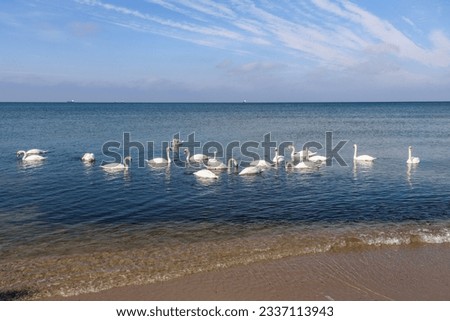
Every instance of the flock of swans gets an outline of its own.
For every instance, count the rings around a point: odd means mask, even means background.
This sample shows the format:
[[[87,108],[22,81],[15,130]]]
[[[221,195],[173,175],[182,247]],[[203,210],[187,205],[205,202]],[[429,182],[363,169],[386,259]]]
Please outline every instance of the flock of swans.
[[[285,156],[279,155],[277,147],[275,150],[275,155],[271,162],[264,160],[256,160],[250,163],[250,165],[239,172],[239,175],[255,175],[259,174],[268,168],[284,163],[286,168],[301,169],[313,169],[318,168],[328,159],[324,156],[318,155],[307,148],[296,153],[294,145],[291,145],[287,148],[291,149],[291,160],[286,160]],[[216,152],[214,152],[214,157],[210,159],[207,155],[201,154],[190,155],[189,149],[183,149],[188,167],[191,163],[202,164],[206,167],[193,173],[196,177],[208,179],[217,179],[218,175],[214,171],[233,169],[237,169],[238,163],[234,158],[230,158],[226,164],[216,158]],[[39,149],[31,149],[27,151],[20,149],[17,153],[17,157],[21,158],[23,162],[41,162],[48,158],[43,156],[47,151]],[[166,158],[159,157],[147,160],[148,165],[154,167],[161,167],[170,166],[172,160],[169,153],[173,150],[171,147],[166,147]],[[124,158],[122,163],[112,163],[106,164],[99,166],[106,171],[122,171],[128,169],[132,160],[130,156]],[[373,162],[376,158],[369,155],[358,155],[358,146],[354,143],[354,162]],[[408,157],[406,161],[407,164],[418,164],[421,160],[417,157],[412,156],[412,147],[408,146]],[[86,163],[91,163],[95,162],[95,157],[93,153],[85,153],[80,159]]]

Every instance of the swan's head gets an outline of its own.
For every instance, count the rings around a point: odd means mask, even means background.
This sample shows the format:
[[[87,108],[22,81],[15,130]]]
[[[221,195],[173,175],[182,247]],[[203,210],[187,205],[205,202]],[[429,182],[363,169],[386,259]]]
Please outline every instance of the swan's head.
[[[411,150],[412,150],[412,146],[409,146],[408,149]]]
[[[294,149],[294,146],[292,145],[290,145],[286,148],[293,149]]]
[[[354,144],[353,147],[356,148],[357,148],[357,144]]]
[[[22,150],[18,150],[20,151],[17,151],[16,155],[18,156],[16,157],[19,157],[23,155],[26,155],[26,151]]]
[[[124,163],[129,162],[133,161],[132,160],[132,157],[130,156],[128,156],[124,158]]]

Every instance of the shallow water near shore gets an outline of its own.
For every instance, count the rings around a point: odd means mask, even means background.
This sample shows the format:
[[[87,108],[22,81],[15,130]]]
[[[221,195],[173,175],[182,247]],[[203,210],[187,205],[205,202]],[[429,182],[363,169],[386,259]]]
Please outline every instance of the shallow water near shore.
[[[1,103],[0,133],[2,138],[0,170],[0,293],[23,293],[24,299],[93,292],[123,285],[150,283],[199,272],[262,261],[321,252],[360,251],[382,247],[410,247],[432,244],[450,243],[450,175],[448,169],[450,154],[450,103],[260,104],[40,104]],[[130,133],[132,140],[144,143],[154,142],[156,156],[164,155],[159,147],[178,133],[183,140],[193,132],[202,145],[213,140],[225,146],[231,142],[262,141],[268,132],[276,143],[292,141],[299,150],[306,141],[316,141],[325,146],[325,132],[333,132],[333,147],[341,140],[348,141],[339,153],[349,166],[322,166],[314,171],[288,170],[281,166],[269,169],[254,177],[241,177],[234,171],[223,171],[215,181],[199,180],[191,173],[195,170],[173,165],[168,169],[156,169],[133,162],[128,172],[106,173],[100,166],[102,160],[111,160],[102,153],[102,145],[109,141],[123,141],[123,133]],[[16,150],[38,148],[49,150],[43,163],[28,165],[16,159]],[[353,143],[358,143],[359,153],[378,157],[374,164],[353,164]],[[420,165],[406,166],[408,145],[414,146],[414,154],[422,159]],[[85,165],[79,159],[86,152],[94,152],[98,160],[93,165]],[[232,156],[240,160],[249,160],[235,148]],[[136,149],[131,149],[132,159],[139,159]]]

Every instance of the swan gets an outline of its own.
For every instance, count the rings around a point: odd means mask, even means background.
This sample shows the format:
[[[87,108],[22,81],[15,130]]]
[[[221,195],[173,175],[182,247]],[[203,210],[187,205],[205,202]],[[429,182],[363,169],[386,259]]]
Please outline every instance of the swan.
[[[412,154],[412,146],[409,146],[408,149],[408,156],[409,156],[406,162],[408,164],[416,164],[420,163],[420,158],[418,157],[413,157]]]
[[[293,161],[288,161],[290,162],[286,163],[286,168],[292,167],[296,169],[312,169],[319,168],[319,166],[316,162],[310,161],[309,156],[309,151],[307,147],[304,152],[304,159],[302,159],[299,163],[294,165]]]
[[[95,157],[93,153],[86,153],[82,156],[81,160],[84,162],[93,162],[95,161]]]
[[[192,156],[190,156],[190,153],[188,149],[185,149],[184,152],[186,155],[186,159],[190,161],[190,162],[201,163],[207,160],[208,160],[208,156],[203,154],[195,154]]]
[[[325,162],[327,159],[327,157],[319,155],[314,155],[310,157],[309,156],[309,160],[313,162]]]
[[[291,155],[291,159],[294,160],[294,158],[298,158],[302,159],[306,154],[302,149],[300,152],[296,152],[295,150],[295,146],[293,145],[289,145],[288,148],[290,148],[292,150]],[[308,156],[312,156],[316,155],[316,152],[310,152],[308,149]]]
[[[219,161],[216,163],[212,165],[208,165],[210,164],[208,160],[208,164],[206,167],[207,169],[212,170],[221,170],[230,169],[234,167],[238,168],[238,164],[237,162],[234,158],[230,158],[228,161],[228,166],[223,163]]]
[[[264,168],[270,167],[274,164],[272,164],[265,160],[255,160],[250,163],[251,167],[252,166]]]
[[[99,166],[102,167],[104,170],[111,171],[127,170],[129,167],[129,163],[131,162],[132,158],[129,156],[128,156],[124,158],[123,163],[112,163]]]
[[[219,177],[211,171],[207,169],[203,169],[198,171],[197,171],[193,173],[196,177],[201,178],[212,179],[216,179]]]
[[[147,161],[150,166],[163,166],[170,165],[171,161],[170,154],[171,148],[168,146],[166,149],[166,155],[167,159],[160,157],[151,159]]]
[[[243,170],[238,174],[242,176],[251,175],[255,175],[260,174],[263,170],[258,166],[251,166],[243,169]]]
[[[367,155],[363,155],[357,156],[357,146],[358,145],[354,144],[354,161],[362,161],[371,162],[375,160],[377,158]]]
[[[207,164],[206,164],[208,169],[208,167],[217,167],[221,166],[222,163],[224,166],[226,165],[221,162],[221,161],[216,158],[217,151],[214,151],[214,157],[212,159],[208,159]]]
[[[285,157],[281,155],[279,155],[278,148],[275,148],[275,155],[273,159],[273,162],[277,165],[282,162],[285,161]]]
[[[28,155],[41,155],[47,153],[47,151],[39,149],[31,149],[27,151],[21,150],[17,151],[17,153],[16,153],[18,157],[22,154],[25,153]]]
[[[22,161],[29,162],[41,161],[46,159],[47,158],[40,155],[34,154],[29,155],[28,152],[24,151],[19,151],[18,150],[17,155],[19,158],[22,154]]]

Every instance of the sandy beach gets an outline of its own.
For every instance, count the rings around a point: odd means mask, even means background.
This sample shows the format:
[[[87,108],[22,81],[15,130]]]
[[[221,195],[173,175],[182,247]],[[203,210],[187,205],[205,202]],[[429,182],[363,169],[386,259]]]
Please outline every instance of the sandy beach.
[[[194,274],[180,278],[146,285],[120,287],[98,292],[69,297],[53,297],[48,300],[450,300],[450,244],[429,245],[400,247],[390,247],[368,250],[313,254],[228,268],[226,269]]]

